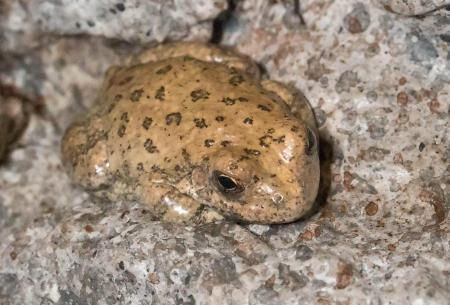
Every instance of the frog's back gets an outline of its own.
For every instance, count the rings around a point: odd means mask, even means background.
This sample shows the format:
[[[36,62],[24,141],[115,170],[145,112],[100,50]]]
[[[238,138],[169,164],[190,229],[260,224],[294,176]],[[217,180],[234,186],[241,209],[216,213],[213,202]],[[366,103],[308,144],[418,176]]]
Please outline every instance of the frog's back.
[[[120,169],[123,161],[128,162],[128,167],[132,170],[157,171],[162,169],[172,171],[188,171],[188,167],[201,162],[210,154],[225,147],[238,146],[247,151],[255,151],[261,148],[259,140],[270,127],[285,125],[296,120],[286,119],[285,109],[275,101],[249,76],[242,72],[216,63],[204,62],[188,57],[180,57],[156,62],[152,62],[118,70],[106,80],[101,108],[108,112],[105,127],[108,131],[108,141],[115,145],[106,145],[113,148],[109,153],[111,170]]]

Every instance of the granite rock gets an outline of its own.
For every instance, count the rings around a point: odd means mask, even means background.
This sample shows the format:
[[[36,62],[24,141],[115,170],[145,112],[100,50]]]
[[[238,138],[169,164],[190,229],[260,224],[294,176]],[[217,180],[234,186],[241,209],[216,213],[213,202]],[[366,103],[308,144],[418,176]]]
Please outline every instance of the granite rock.
[[[445,11],[450,5],[450,1],[446,0],[428,0],[426,1],[420,0],[372,0],[377,4],[382,5],[386,9],[393,12],[404,15],[411,16],[419,16],[436,12],[441,11],[440,13],[445,13]]]
[[[67,0],[57,1],[46,0],[28,1],[5,0],[0,3],[0,26],[2,30],[0,37],[0,50],[8,52],[23,54],[33,48],[46,44],[54,38],[64,35],[84,35],[99,36],[137,44],[150,43],[154,44],[166,40],[176,40],[185,38],[198,39],[207,39],[212,27],[212,20],[228,6],[226,0],[204,1],[181,0],[173,1],[156,0],[144,1],[138,0],[116,1],[109,0],[93,1],[86,0],[76,1]]]
[[[68,122],[93,103],[104,72],[109,65],[123,63],[128,53],[140,51],[144,39],[132,44],[87,36],[63,37],[43,28],[40,35],[49,34],[50,41],[18,56],[4,55],[8,60],[0,65],[0,81],[14,85],[28,95],[45,100],[45,115],[33,113],[26,131],[0,171],[0,304],[345,304],[447,304],[450,297],[450,232],[449,224],[450,186],[450,99],[449,92],[450,44],[440,36],[450,29],[445,14],[428,14],[422,18],[410,18],[385,10],[379,1],[301,1],[299,6],[290,1],[247,0],[238,2],[234,10],[221,21],[223,28],[222,44],[232,46],[258,60],[272,78],[294,85],[304,92],[315,110],[321,133],[322,189],[317,209],[311,216],[293,224],[269,226],[246,226],[230,223],[211,224],[196,228],[171,225],[153,221],[145,207],[133,202],[95,202],[72,184],[64,172],[59,157],[59,140]],[[126,37],[113,32],[110,37],[125,41],[140,34],[138,29]],[[18,43],[24,38],[11,35],[11,42]]]

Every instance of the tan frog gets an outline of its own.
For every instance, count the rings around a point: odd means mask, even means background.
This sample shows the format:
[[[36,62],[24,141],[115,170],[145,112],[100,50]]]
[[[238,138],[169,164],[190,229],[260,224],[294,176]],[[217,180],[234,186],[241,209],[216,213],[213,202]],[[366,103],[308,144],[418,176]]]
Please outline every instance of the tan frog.
[[[175,43],[158,46],[131,60],[130,66],[109,68],[98,102],[85,116],[70,126],[62,141],[63,162],[76,182],[95,195],[110,200],[134,200],[148,205],[156,219],[196,224],[224,218],[250,223],[283,223],[295,221],[310,210],[317,194],[319,181],[318,135],[313,114],[306,99],[300,92],[277,82],[261,79],[256,64],[246,57],[202,43]]]

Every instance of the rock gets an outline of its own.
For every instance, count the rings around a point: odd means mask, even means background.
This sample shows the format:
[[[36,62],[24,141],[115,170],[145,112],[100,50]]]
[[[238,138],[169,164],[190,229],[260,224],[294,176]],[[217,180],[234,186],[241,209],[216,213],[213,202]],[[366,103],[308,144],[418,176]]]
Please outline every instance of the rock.
[[[422,63],[423,62],[427,63],[431,62],[436,59],[439,55],[437,51],[432,42],[428,39],[421,33],[412,33],[408,42],[411,49],[411,60]]]
[[[378,2],[379,5],[384,7],[386,10],[394,12],[399,14],[411,16],[418,16],[431,13],[435,11],[441,10],[445,10],[450,5],[450,1],[446,0],[431,0],[427,1],[413,0],[376,0],[373,2]]]
[[[366,30],[370,23],[370,16],[364,5],[361,3],[356,3],[353,9],[350,13],[345,16],[344,21],[344,26],[350,33],[355,34],[360,33]]]
[[[409,303],[446,304],[450,298],[449,227],[450,174],[448,44],[441,36],[446,33],[444,8],[420,18],[407,18],[375,6],[382,1],[364,2],[362,13],[354,15],[365,29],[354,34],[345,27],[345,17],[353,14],[362,1],[301,1],[302,24],[292,2],[247,0],[238,2],[224,25],[223,45],[231,45],[258,60],[273,78],[293,85],[305,92],[320,122],[323,185],[320,202],[313,214],[293,224],[266,226],[219,223],[195,228],[171,225],[153,221],[144,207],[134,202],[94,202],[81,190],[74,187],[62,168],[59,156],[59,141],[67,123],[93,103],[104,72],[111,65],[123,64],[127,55],[140,50],[145,42],[154,43],[161,37],[193,37],[195,25],[190,26],[191,19],[179,18],[178,24],[188,22],[187,28],[143,35],[143,23],[161,26],[173,18],[149,20],[151,2],[132,7],[136,2],[100,2],[79,7],[78,16],[82,13],[83,25],[78,31],[72,23],[56,28],[57,13],[80,4],[72,3],[66,7],[47,1],[26,2],[4,1],[9,18],[0,20],[0,30],[7,42],[1,50],[0,79],[34,99],[42,97],[46,115],[31,114],[29,123],[0,172],[0,304],[255,304],[316,304]],[[193,4],[199,20],[211,20],[221,9],[200,8],[200,2]],[[94,20],[94,27],[85,22],[101,6],[106,15]],[[46,13],[47,19],[37,26],[44,4],[55,9]],[[166,16],[180,12],[179,7],[167,5],[163,11]],[[85,36],[65,37],[60,35],[83,32]],[[29,13],[29,7],[37,8],[36,15]],[[435,6],[448,2],[427,1]],[[199,27],[211,28],[211,21]],[[126,19],[132,16],[141,16],[139,20]],[[21,36],[15,33],[32,28]],[[424,12],[409,10],[408,15]],[[116,11],[113,19],[110,7]],[[124,26],[114,24],[119,19]]]
[[[270,226],[266,225],[262,225],[253,224],[249,225],[249,230],[255,234],[260,235],[261,235],[270,230]]]
[[[348,92],[350,92],[350,89],[356,87],[356,85],[360,82],[358,78],[358,74],[356,72],[352,71],[345,71],[345,72],[341,74],[336,84],[335,88],[337,93]]]
[[[32,48],[47,44],[50,38],[45,35],[49,33],[56,35],[87,35],[98,36],[140,44],[161,42],[165,40],[175,40],[185,38],[208,39],[212,26],[212,20],[228,6],[225,0],[213,1],[201,1],[181,0],[174,3],[161,0],[142,1],[138,0],[116,1],[107,0],[103,1],[94,1],[84,0],[75,2],[70,0],[56,1],[41,0],[29,2],[10,0],[2,2],[0,25],[2,29],[2,42],[0,50],[8,52],[24,54]]]

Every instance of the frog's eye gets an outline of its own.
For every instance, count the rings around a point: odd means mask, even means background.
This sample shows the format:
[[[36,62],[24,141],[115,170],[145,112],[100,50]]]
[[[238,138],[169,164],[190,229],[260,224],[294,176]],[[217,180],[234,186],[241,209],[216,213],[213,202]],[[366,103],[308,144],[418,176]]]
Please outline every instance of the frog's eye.
[[[305,154],[309,156],[313,154],[317,145],[316,142],[316,137],[313,131],[309,128],[307,128],[307,142],[305,148]]]
[[[220,171],[214,171],[213,175],[213,179],[215,184],[220,191],[225,194],[237,194],[243,191],[244,187],[239,183],[239,181],[232,177]]]

